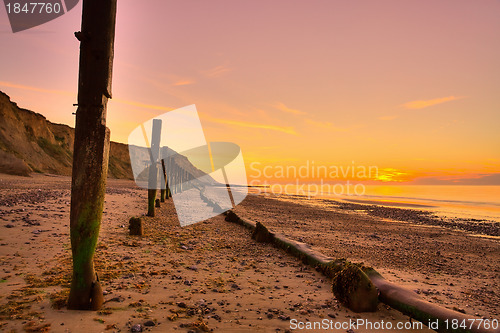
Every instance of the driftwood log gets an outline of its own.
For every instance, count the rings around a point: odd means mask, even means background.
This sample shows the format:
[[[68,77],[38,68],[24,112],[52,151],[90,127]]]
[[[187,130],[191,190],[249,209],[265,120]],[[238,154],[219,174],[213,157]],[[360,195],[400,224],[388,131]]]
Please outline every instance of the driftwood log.
[[[356,312],[375,311],[379,300],[380,301],[426,325],[431,322],[439,322],[437,332],[462,332],[485,333],[500,332],[496,329],[486,329],[477,325],[469,325],[477,318],[442,307],[424,300],[415,293],[386,280],[373,268],[351,263],[344,259],[335,259],[311,249],[309,245],[289,239],[281,234],[273,232],[259,222],[255,222],[240,217],[232,211],[228,211],[226,215],[226,221],[237,223],[253,231],[252,238],[257,241],[271,243],[278,247],[299,258],[305,263],[314,267],[333,280],[332,288],[336,298],[349,308]],[[468,328],[451,329],[451,323],[455,321],[467,323]]]

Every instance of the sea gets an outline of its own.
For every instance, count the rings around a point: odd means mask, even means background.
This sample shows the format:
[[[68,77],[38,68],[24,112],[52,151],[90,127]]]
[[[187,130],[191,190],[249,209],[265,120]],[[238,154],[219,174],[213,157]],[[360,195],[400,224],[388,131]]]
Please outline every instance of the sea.
[[[327,186],[289,185],[287,187],[275,185],[265,188],[251,189],[250,193],[271,193],[280,199],[318,206],[328,204],[328,200],[336,200],[354,203],[367,204],[373,204],[385,206],[429,211],[438,216],[442,217],[472,220],[483,220],[495,222],[500,222],[500,186],[470,186],[448,185],[365,185],[349,191]]]

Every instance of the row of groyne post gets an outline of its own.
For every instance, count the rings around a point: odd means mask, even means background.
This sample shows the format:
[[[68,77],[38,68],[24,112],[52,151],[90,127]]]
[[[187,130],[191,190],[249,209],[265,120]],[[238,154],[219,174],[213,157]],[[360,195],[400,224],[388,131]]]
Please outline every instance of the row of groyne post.
[[[162,120],[154,118],[153,122],[150,151],[148,186],[148,209],[147,216],[155,217],[155,208],[160,207],[160,203],[169,199],[174,194],[180,193],[192,187],[189,181],[194,178],[191,173],[179,164],[180,155],[165,147],[160,148],[161,136]],[[160,188],[160,199],[157,198],[158,190]]]
[[[187,190],[193,187],[189,182],[193,177],[190,172],[178,165],[175,160],[175,155],[163,158],[157,163],[157,167],[151,167],[150,170],[156,174],[160,174],[160,184],[155,186],[157,183],[158,178],[153,176],[153,180],[149,182],[148,188],[148,211],[147,215],[151,217],[155,217],[155,208],[160,207],[160,204],[171,198],[173,194],[177,194]],[[159,199],[157,198],[158,190],[158,186],[160,190],[160,195]]]

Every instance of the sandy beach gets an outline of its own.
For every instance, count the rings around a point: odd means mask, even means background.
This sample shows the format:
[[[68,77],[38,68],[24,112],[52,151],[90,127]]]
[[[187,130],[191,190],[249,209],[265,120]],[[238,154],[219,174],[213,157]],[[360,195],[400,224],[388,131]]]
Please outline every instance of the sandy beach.
[[[178,332],[292,332],[291,320],[304,323],[331,321],[332,325],[359,319],[373,322],[410,323],[409,318],[383,304],[379,305],[377,312],[356,314],[339,304],[332,295],[330,281],[319,273],[272,245],[257,243],[250,238],[250,231],[228,222],[221,216],[183,228],[179,226],[171,200],[163,204],[155,218],[144,218],[145,233],[144,237],[128,236],[128,219],[133,216],[142,216],[146,211],[146,192],[130,181],[108,180],[105,208],[96,258],[97,271],[104,290],[106,304],[101,311],[69,311],[65,309],[71,271],[69,226],[70,178],[65,176],[38,175],[28,178],[0,174],[0,330],[8,332],[128,332],[133,331]],[[313,248],[333,257],[343,258],[373,266],[389,280],[415,291],[427,300],[481,318],[498,318],[500,259],[499,237],[477,235],[460,230],[377,217],[341,208],[337,205],[317,207],[250,194],[234,211],[246,218],[261,222],[291,238],[311,244]],[[330,330],[344,332],[371,332],[367,328],[349,329]],[[427,327],[401,330],[405,332],[431,332]]]

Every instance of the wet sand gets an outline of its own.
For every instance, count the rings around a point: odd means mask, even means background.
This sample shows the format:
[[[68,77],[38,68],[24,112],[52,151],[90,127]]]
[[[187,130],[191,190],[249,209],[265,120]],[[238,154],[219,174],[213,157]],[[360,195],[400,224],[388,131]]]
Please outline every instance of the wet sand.
[[[68,332],[130,332],[134,325],[142,325],[143,331],[162,332],[216,331],[227,332],[290,332],[290,320],[317,322],[325,319],[334,324],[362,318],[372,322],[409,323],[408,317],[380,303],[378,312],[356,314],[343,307],[333,298],[328,280],[318,272],[272,246],[253,242],[249,231],[240,226],[225,222],[223,216],[218,216],[204,222],[181,228],[176,220],[172,201],[164,203],[155,218],[144,218],[145,232],[144,237],[128,236],[128,218],[146,213],[146,191],[139,189],[130,181],[109,180],[104,215],[96,257],[96,264],[105,295],[105,307],[100,311],[67,311],[64,306],[70,279],[69,213],[70,177],[36,175],[32,178],[0,175],[0,330]],[[247,218],[262,222],[294,239],[302,240],[328,255],[364,262],[375,267],[387,278],[415,290],[428,300],[480,317],[497,317],[499,264],[498,239],[474,237],[465,232],[382,219],[332,208],[320,209],[251,195],[237,208],[237,212]],[[431,331],[425,328],[405,331],[424,332]],[[354,332],[371,332],[365,328],[358,328]],[[344,333],[347,329],[331,330]]]

